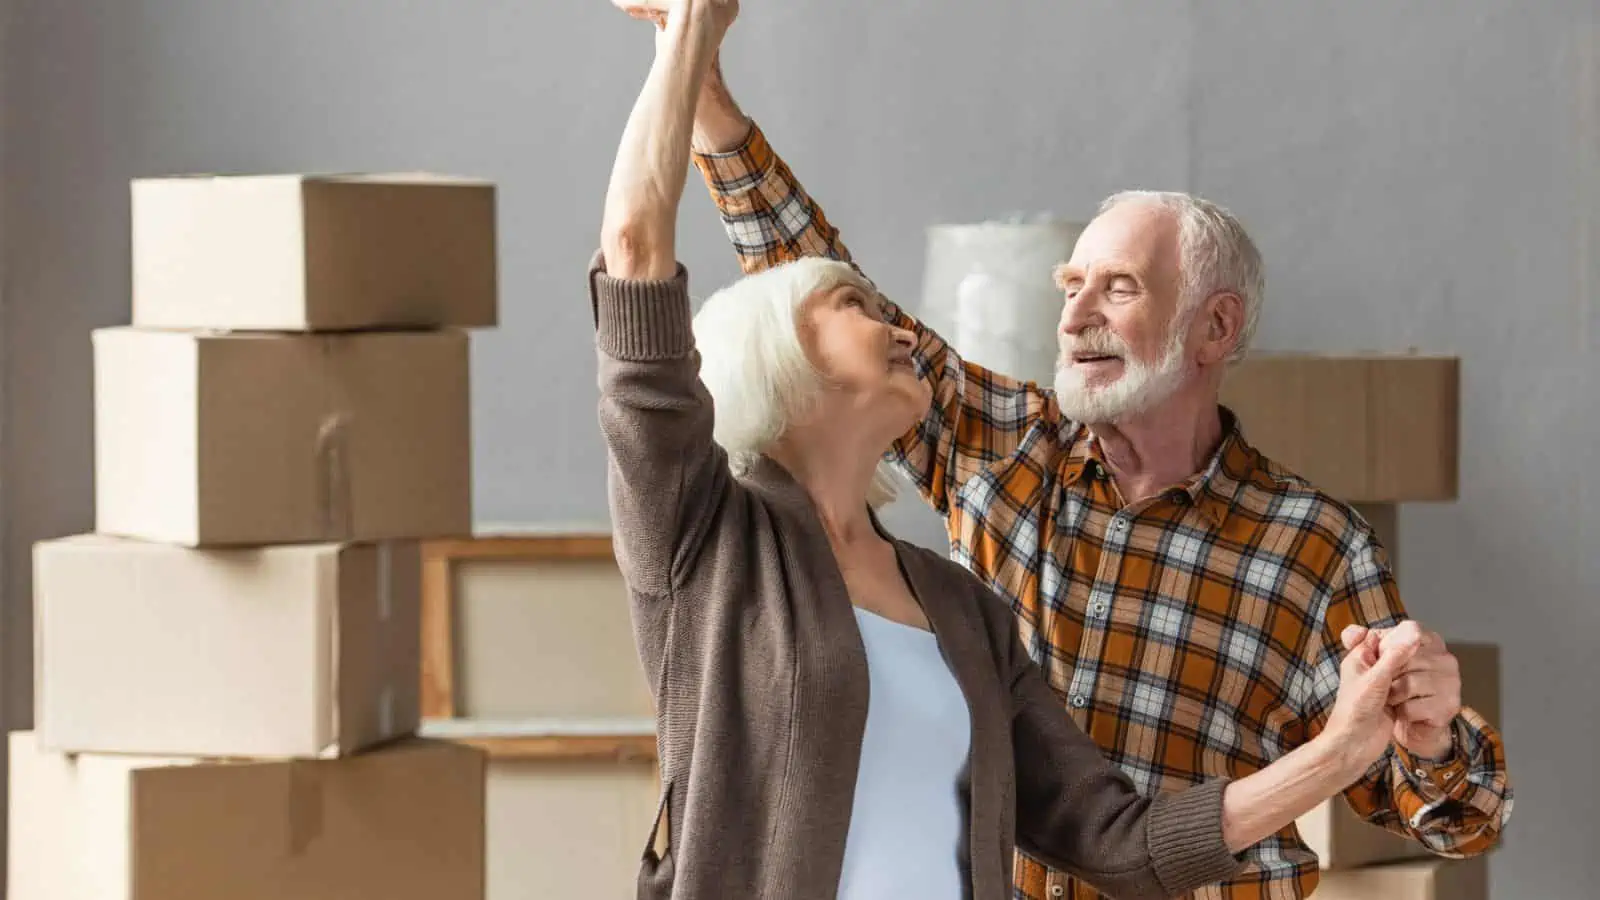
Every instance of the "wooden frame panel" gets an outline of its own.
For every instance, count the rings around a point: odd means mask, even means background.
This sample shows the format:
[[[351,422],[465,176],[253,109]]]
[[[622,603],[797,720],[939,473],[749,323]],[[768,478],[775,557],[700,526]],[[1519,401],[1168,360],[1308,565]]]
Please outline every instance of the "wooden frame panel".
[[[513,759],[645,761],[656,759],[656,740],[652,722],[626,719],[566,723],[555,721],[480,722],[458,717],[456,690],[455,612],[457,603],[455,569],[458,563],[477,561],[528,561],[614,559],[611,537],[603,534],[492,536],[424,541],[421,550],[421,709],[425,734],[478,747],[494,758]]]

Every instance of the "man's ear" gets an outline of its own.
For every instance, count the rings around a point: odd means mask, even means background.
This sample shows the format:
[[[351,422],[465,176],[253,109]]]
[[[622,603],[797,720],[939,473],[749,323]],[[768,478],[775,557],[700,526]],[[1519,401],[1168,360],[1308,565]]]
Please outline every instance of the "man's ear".
[[[1245,311],[1243,299],[1236,293],[1229,291],[1221,291],[1206,297],[1201,310],[1203,328],[1198,345],[1199,361],[1203,364],[1219,363],[1231,356],[1242,337],[1245,324]]]

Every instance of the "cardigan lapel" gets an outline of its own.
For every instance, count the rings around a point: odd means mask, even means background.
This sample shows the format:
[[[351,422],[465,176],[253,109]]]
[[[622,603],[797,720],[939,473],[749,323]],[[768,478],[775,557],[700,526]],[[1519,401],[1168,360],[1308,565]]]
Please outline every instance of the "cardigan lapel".
[[[859,768],[870,684],[865,649],[843,577],[809,495],[784,467],[764,456],[743,480],[801,529],[787,549],[800,568],[810,572],[816,582],[804,585],[814,596],[800,598],[793,612],[802,646],[796,648],[798,693],[797,702],[823,702],[837,713],[829,718],[829,734],[811,736],[812,746],[829,748],[821,767],[842,800],[841,819],[847,822],[854,799],[854,780]],[[967,703],[972,733],[966,782],[969,824],[969,868],[973,897],[999,896],[1010,887],[1009,872],[982,869],[973,861],[1000,857],[995,836],[1011,832],[1004,821],[1010,801],[1010,698],[995,669],[995,658],[972,592],[946,583],[952,574],[933,570],[925,554],[886,532],[875,512],[868,513],[874,527],[893,546],[900,571],[929,622],[942,653]],[[830,883],[836,883],[843,864],[843,842],[811,860],[830,867]]]

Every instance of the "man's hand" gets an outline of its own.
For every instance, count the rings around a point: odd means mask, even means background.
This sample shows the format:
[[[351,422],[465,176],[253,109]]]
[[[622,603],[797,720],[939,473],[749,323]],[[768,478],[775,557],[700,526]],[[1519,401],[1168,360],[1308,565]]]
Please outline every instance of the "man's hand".
[[[1418,635],[1418,649],[1405,669],[1392,685],[1388,700],[1395,719],[1393,740],[1416,756],[1435,760],[1447,758],[1453,750],[1452,723],[1461,710],[1461,682],[1458,662],[1439,635],[1421,628],[1411,621],[1391,629],[1367,629],[1360,626],[1348,626],[1340,636],[1346,650],[1373,639],[1374,634],[1381,640],[1401,627],[1415,629]]]

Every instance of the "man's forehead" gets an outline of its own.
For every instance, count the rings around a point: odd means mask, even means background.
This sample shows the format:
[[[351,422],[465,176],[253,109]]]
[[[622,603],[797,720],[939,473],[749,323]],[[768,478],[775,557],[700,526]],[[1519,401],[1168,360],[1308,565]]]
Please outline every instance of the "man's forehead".
[[[1128,200],[1100,214],[1091,221],[1075,243],[1068,268],[1080,270],[1111,264],[1150,266],[1178,260],[1178,227],[1176,216],[1170,211],[1155,204]]]

